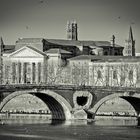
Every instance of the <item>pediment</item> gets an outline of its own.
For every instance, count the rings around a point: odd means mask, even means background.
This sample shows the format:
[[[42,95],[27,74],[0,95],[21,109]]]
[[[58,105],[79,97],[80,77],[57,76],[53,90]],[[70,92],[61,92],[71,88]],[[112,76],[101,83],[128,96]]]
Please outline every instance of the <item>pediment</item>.
[[[23,47],[20,49],[10,54],[9,57],[19,57],[17,58],[21,57],[19,58],[25,57],[29,57],[27,58],[32,57],[43,57],[43,53],[42,55],[39,51],[35,51],[37,50],[24,46],[26,47]]]

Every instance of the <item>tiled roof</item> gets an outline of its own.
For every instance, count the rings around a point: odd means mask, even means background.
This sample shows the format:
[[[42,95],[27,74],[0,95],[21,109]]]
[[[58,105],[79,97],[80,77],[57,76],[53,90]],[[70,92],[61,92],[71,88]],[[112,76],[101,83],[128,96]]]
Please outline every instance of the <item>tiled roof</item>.
[[[83,40],[72,40],[56,39],[51,39],[35,38],[21,38],[17,40],[16,43],[32,43],[43,42],[41,41],[46,40],[48,43],[53,44],[67,46],[89,46],[94,47],[92,46],[103,47],[111,47],[111,43],[108,41],[99,41]],[[122,47],[122,46],[115,44],[115,47]]]
[[[55,49],[50,49],[45,52],[46,53],[53,53],[54,55],[54,53],[67,54],[73,54],[71,52],[61,49],[53,48]]]
[[[82,61],[87,60],[91,60],[93,62],[136,62],[140,61],[140,55],[139,57],[125,56],[103,56],[89,55],[81,55],[74,57],[67,60],[71,61],[84,60]]]
[[[44,39],[48,42],[54,44],[68,46],[90,46],[105,47],[111,47],[111,43],[108,41],[91,41],[85,40],[87,41],[73,40],[69,40],[55,39]],[[122,46],[115,44],[115,47],[122,47]]]

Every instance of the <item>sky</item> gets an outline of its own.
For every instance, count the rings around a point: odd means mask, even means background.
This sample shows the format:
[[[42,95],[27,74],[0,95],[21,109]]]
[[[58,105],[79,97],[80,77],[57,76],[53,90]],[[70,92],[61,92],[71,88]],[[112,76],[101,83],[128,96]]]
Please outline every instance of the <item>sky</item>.
[[[139,17],[140,9],[140,0],[0,0],[0,35],[3,39],[6,44],[15,44],[15,41],[19,38],[26,38],[31,37],[35,38],[37,37],[41,38],[56,39],[66,39],[66,27],[67,21],[76,20],[78,24],[78,39],[81,40],[106,41],[110,41],[113,34],[116,38],[116,43],[123,46],[125,45],[125,40],[128,39],[129,27],[132,26],[134,37],[136,41],[136,52],[140,52],[140,15]]]

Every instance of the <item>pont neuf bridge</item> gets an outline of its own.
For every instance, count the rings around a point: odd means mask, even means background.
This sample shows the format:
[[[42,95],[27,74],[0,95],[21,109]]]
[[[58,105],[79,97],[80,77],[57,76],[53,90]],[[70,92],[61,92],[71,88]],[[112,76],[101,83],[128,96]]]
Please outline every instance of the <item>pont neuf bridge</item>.
[[[0,54],[0,103],[0,112],[4,108],[7,103],[18,96],[25,94],[29,94],[35,96],[43,101],[50,110],[52,115],[52,119],[64,120],[79,119],[94,119],[95,115],[102,104],[111,99],[118,97],[123,98],[131,104],[135,110],[139,119],[140,109],[140,57],[135,57],[135,41],[133,38],[132,29],[130,26],[129,38],[126,43],[126,52],[128,53],[123,56],[123,47],[119,46],[115,44],[115,38],[113,35],[112,43],[105,41],[79,41],[77,38],[77,25],[76,22],[68,24],[68,36],[68,40],[33,38],[26,38],[18,39],[15,46],[6,46],[1,37]],[[58,63],[51,63],[56,62]]]
[[[49,108],[52,113],[52,119],[66,120],[77,119],[79,115],[80,119],[82,114],[80,113],[83,109],[87,114],[87,119],[94,118],[96,114],[96,113],[100,107],[105,101],[118,97],[122,98],[129,102],[134,108],[138,116],[139,116],[140,110],[140,88],[128,87],[117,87],[101,86],[103,87],[95,86],[84,86],[62,85],[57,86],[53,85],[35,85],[31,84],[25,85],[27,84],[21,85],[1,85],[0,88],[0,110],[2,110],[5,105],[11,100],[16,97],[25,94],[30,94],[36,96],[36,97],[41,99]]]

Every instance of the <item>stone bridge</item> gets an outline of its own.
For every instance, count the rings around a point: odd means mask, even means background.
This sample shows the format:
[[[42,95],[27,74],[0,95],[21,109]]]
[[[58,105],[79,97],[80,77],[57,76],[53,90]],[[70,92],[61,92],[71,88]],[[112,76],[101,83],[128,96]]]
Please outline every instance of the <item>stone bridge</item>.
[[[108,100],[118,97],[122,98],[129,102],[134,108],[138,116],[140,112],[140,88],[129,87],[103,87],[83,86],[76,86],[70,85],[72,86],[62,85],[55,85],[30,85],[24,84],[22,85],[1,85],[0,88],[0,111],[3,111],[2,110],[7,103],[18,96],[25,94],[29,94],[35,96],[35,97],[40,99],[47,105],[50,110],[52,114],[52,119],[68,120],[73,119],[81,119],[94,118],[96,113],[102,104]],[[82,112],[85,112],[87,115],[83,117],[82,116]]]

